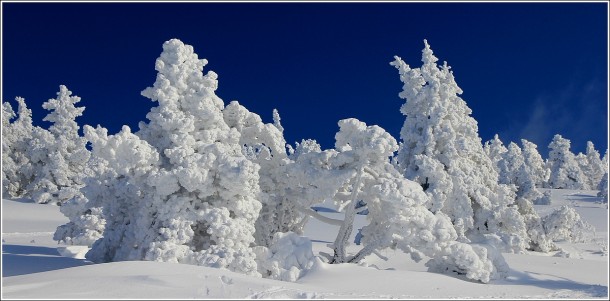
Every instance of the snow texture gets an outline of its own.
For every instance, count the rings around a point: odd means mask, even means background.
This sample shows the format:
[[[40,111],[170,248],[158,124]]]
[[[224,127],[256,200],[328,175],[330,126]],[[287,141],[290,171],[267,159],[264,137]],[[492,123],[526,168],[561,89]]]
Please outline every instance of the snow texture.
[[[425,40],[425,47],[422,53],[423,65],[419,68],[412,68],[398,57],[390,64],[397,68],[404,88],[398,95],[407,101],[400,109],[406,117],[400,136],[403,142],[396,159],[396,163],[400,171],[409,179],[419,183],[430,197],[427,206],[433,213],[442,212],[449,216],[461,242],[478,242],[486,240],[505,250],[521,253],[527,247],[525,223],[514,203],[514,194],[508,186],[498,184],[498,175],[491,160],[484,150],[478,132],[477,122],[469,115],[473,112],[459,96],[463,91],[457,86],[452,72],[446,62],[440,67],[436,64],[438,60]]]

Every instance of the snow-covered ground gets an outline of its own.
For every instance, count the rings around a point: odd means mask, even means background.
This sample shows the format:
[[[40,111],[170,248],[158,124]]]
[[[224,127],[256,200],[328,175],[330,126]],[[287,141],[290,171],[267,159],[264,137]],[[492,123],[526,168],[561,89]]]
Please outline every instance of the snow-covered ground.
[[[62,245],[52,240],[54,229],[67,221],[56,206],[35,204],[25,200],[2,200],[2,298],[104,299],[109,298],[171,298],[175,299],[192,298],[403,298],[407,299],[438,298],[566,298],[571,299],[608,298],[608,210],[606,204],[600,204],[595,191],[553,190],[552,205],[536,205],[536,210],[543,216],[562,204],[574,207],[584,219],[597,229],[588,243],[559,243],[565,252],[518,254],[504,254],[511,271],[508,278],[484,284],[468,281],[454,276],[427,272],[423,262],[417,263],[399,251],[385,250],[380,254],[389,258],[387,262],[372,254],[362,265],[347,264],[331,265],[318,261],[314,268],[295,283],[256,278],[223,270],[189,265],[153,262],[119,262],[104,264],[92,264],[84,259],[86,248]],[[312,240],[315,254],[331,251],[326,245],[334,240],[335,228],[311,219],[304,234]],[[331,218],[340,215],[322,204],[319,212]],[[363,225],[365,216],[357,215],[356,227]]]

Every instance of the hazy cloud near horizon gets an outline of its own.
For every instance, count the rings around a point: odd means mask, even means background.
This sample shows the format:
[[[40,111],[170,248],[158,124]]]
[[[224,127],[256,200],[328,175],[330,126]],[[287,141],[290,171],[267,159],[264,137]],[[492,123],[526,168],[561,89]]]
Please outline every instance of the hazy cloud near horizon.
[[[607,135],[608,117],[607,113],[608,109],[607,104],[597,100],[606,95],[605,85],[596,78],[583,84],[581,81],[573,81],[562,90],[549,93],[543,93],[535,97],[530,107],[524,109],[530,112],[524,120],[515,120],[499,134],[502,141],[507,144],[511,141],[520,143],[520,139],[526,139],[538,145],[539,151],[545,158],[548,152],[548,145],[555,134],[559,134],[566,138],[571,140],[571,149],[573,153],[584,152],[588,140],[592,141],[599,152],[603,156],[609,141],[595,141],[593,131],[604,131]],[[519,132],[519,137],[511,137],[508,133]],[[576,107],[570,104],[574,102],[580,103]]]

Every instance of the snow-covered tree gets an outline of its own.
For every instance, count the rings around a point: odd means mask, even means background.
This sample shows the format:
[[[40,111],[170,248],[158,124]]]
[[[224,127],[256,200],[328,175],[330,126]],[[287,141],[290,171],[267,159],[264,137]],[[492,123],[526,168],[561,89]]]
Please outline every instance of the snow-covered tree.
[[[33,179],[33,171],[31,161],[28,154],[31,148],[31,142],[34,132],[43,130],[32,125],[32,111],[28,109],[24,99],[17,96],[18,108],[17,115],[13,111],[8,102],[3,103],[2,146],[2,165],[3,193],[7,193],[13,197],[23,197],[27,192],[27,188]],[[10,120],[16,116],[17,118],[12,124]]]
[[[522,252],[527,246],[527,236],[523,219],[514,204],[514,194],[508,186],[498,184],[498,175],[489,156],[485,152],[478,133],[477,122],[469,115],[473,112],[459,96],[463,92],[456,84],[453,74],[446,62],[440,67],[436,64],[437,59],[425,40],[425,47],[422,53],[422,68],[412,68],[398,57],[391,64],[399,70],[400,78],[403,83],[403,91],[398,95],[407,101],[401,108],[401,112],[407,116],[401,131],[402,144],[396,160],[398,167],[408,179],[418,182],[430,197],[430,201],[426,206],[433,212],[443,212],[449,216],[461,240],[467,242],[500,240],[502,248],[508,251]]]
[[[587,181],[587,185],[589,186],[589,189],[595,189],[599,184],[603,176],[606,171],[606,169],[598,151],[595,148],[591,141],[587,141],[586,154],[586,164],[580,167]]]
[[[1,122],[2,128],[1,127],[2,145],[2,167],[1,171],[2,189],[2,197],[6,196],[8,193],[8,185],[9,183],[7,174],[11,174],[15,168],[15,164],[9,156],[11,146],[13,145],[12,139],[8,139],[6,137],[11,135],[9,127],[10,126],[10,122],[16,115],[9,102],[2,102],[2,118]]]
[[[432,271],[456,271],[471,279],[486,282],[505,271],[505,263],[501,257],[482,246],[468,245],[456,241],[458,236],[448,217],[441,212],[435,214],[426,209],[429,199],[419,184],[405,179],[390,162],[389,158],[399,148],[396,140],[378,126],[369,126],[355,119],[346,119],[339,122],[340,130],[336,135],[335,149],[302,153],[288,169],[287,177],[295,184],[291,191],[301,206],[300,209],[325,222],[340,226],[333,245],[333,254],[328,256],[331,263],[359,262],[366,257],[388,247],[398,249],[410,254],[414,260],[421,260],[425,255],[433,259],[427,264]],[[353,231],[355,214],[363,210],[368,210],[367,218],[368,224],[362,228],[360,244],[362,248],[354,254],[348,254],[349,238]],[[332,219],[321,215],[308,208],[313,204],[324,200],[332,200],[340,211],[345,213],[343,220]],[[358,203],[366,204],[357,208]]]
[[[147,260],[186,263],[227,269],[247,274],[258,275],[256,257],[253,249],[255,225],[260,209],[259,166],[243,156],[240,142],[240,133],[226,124],[223,114],[224,102],[214,93],[218,86],[217,76],[214,72],[202,73],[207,61],[198,58],[192,47],[176,39],[163,43],[163,50],[155,65],[158,74],[154,85],[142,91],[142,95],[158,103],[147,115],[148,123],[141,122],[139,136],[142,141],[127,133],[120,134],[137,146],[130,151],[128,146],[124,151],[131,154],[125,158],[147,158],[142,162],[136,159],[135,164],[145,163],[146,172],[140,176],[128,176],[128,184],[135,185],[134,192],[125,193],[130,199],[119,198],[104,207],[104,212],[110,210],[113,214],[104,214],[106,225],[102,238],[95,242],[86,257],[95,262],[127,260]],[[137,204],[134,212],[123,208],[131,208],[132,204]],[[116,153],[123,142],[111,149]],[[158,161],[153,160],[157,153]]]
[[[276,232],[268,248],[260,246],[254,248],[257,255],[257,262],[259,266],[259,271],[267,278],[293,282],[305,274],[307,270],[311,269],[319,259],[312,253],[312,243],[308,238],[300,236],[293,232]]]
[[[491,160],[496,171],[499,172],[498,167],[498,162],[502,159],[502,155],[507,152],[507,148],[503,144],[503,143],[499,138],[498,134],[495,134],[493,139],[490,140],[484,143],[484,150]]]
[[[594,233],[595,229],[589,224],[581,219],[581,218],[574,208],[565,205],[562,206],[543,218],[543,222],[546,233],[547,236],[554,241],[587,242],[590,238],[595,236]]]
[[[287,197],[287,191],[291,186],[286,177],[286,165],[293,163],[288,154],[278,111],[273,111],[274,124],[264,124],[258,114],[250,112],[236,101],[233,101],[223,109],[224,120],[231,128],[235,128],[240,134],[239,144],[243,147],[243,152],[246,158],[259,165],[259,182],[261,193],[262,208],[256,223],[256,239],[257,245],[270,247],[275,234],[279,232],[292,232],[301,235],[308,216],[296,209],[295,201]]]
[[[587,190],[591,188],[589,184],[590,183],[590,179],[588,177],[587,172],[590,168],[588,162],[587,156],[583,153],[579,152],[574,158],[582,175],[582,179],[583,181],[581,190],[582,189],[587,189]]]
[[[524,158],[524,162],[529,172],[535,183],[536,187],[543,187],[548,180],[550,176],[550,170],[546,167],[545,163],[537,149],[537,145],[525,139],[521,139],[522,153]]]
[[[596,195],[599,197],[601,197],[603,202],[608,203],[608,171],[605,172],[603,176],[598,186],[597,185],[597,190],[599,190],[598,194]]]
[[[52,111],[42,120],[53,122],[48,131],[40,130],[34,132],[29,151],[29,156],[33,166],[34,178],[27,188],[28,195],[38,203],[46,203],[61,204],[80,194],[79,190],[83,185],[82,176],[90,155],[86,147],[86,140],[78,134],[79,127],[75,119],[83,114],[85,107],[74,107],[80,101],[80,97],[74,96],[65,86],[61,85],[56,99],[50,99],[43,104],[43,108]]]
[[[558,189],[586,189],[586,180],[577,162],[574,154],[570,150],[570,140],[564,138],[557,133],[549,145],[549,157],[547,161],[547,165],[551,171],[550,177],[548,181],[548,187]]]
[[[530,249],[535,251],[548,252],[555,248],[551,240],[547,239],[540,217],[533,207],[533,202],[543,197],[543,194],[539,192],[535,186],[534,173],[525,162],[525,160],[521,150],[517,144],[511,142],[508,146],[507,151],[503,154],[501,159],[498,163],[500,176],[498,181],[503,184],[512,185],[516,186],[516,203],[519,209],[519,213],[523,216],[530,241]]]
[[[154,172],[158,171],[159,154],[149,144],[132,133],[129,127],[124,126],[118,134],[108,136],[106,129],[99,126],[95,129],[89,126],[85,126],[84,131],[87,141],[91,143],[92,155],[84,178],[85,186],[82,190],[83,196],[72,199],[62,205],[60,210],[71,222],[59,227],[55,232],[54,239],[69,244],[91,246],[104,235],[108,238],[96,246],[91,256],[95,253],[109,260],[116,257],[127,256],[126,254],[119,255],[115,253],[128,253],[132,251],[135,238],[138,234],[139,228],[135,224],[139,219],[140,214],[147,211],[146,203],[142,189],[147,178]],[[135,226],[129,226],[133,222]]]
[[[544,191],[542,197],[538,198],[539,199],[534,200],[534,204],[537,205],[550,205],[552,201],[552,191],[551,189],[547,189],[549,190]]]

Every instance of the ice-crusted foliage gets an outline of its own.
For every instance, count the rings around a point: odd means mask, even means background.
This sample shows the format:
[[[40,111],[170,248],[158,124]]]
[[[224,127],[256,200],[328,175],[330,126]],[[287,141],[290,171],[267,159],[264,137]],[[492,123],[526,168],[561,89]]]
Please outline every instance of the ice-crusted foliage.
[[[70,222],[59,227],[55,232],[54,239],[65,243],[91,246],[103,236],[108,237],[94,247],[88,257],[101,261],[111,261],[117,252],[128,253],[133,251],[135,244],[133,240],[139,228],[129,225],[136,220],[145,208],[146,201],[142,199],[141,186],[152,170],[156,172],[159,159],[158,153],[149,144],[130,132],[130,127],[124,126],[118,134],[108,136],[106,129],[99,126],[95,128],[84,126],[85,138],[91,143],[92,155],[87,168],[84,180],[85,186],[81,189],[83,196],[72,199],[64,204],[60,209],[63,214],[69,218]]]
[[[1,171],[2,189],[2,196],[4,197],[8,192],[8,186],[9,182],[8,179],[7,174],[14,173],[15,164],[10,156],[9,158],[10,149],[13,144],[12,139],[7,139],[7,136],[11,136],[9,125],[10,127],[10,122],[16,115],[9,102],[3,102],[2,105],[1,135],[2,137],[2,167]]]
[[[260,246],[255,247],[259,271],[264,277],[278,280],[294,282],[305,274],[308,270],[312,268],[317,259],[312,252],[312,246],[311,242],[308,238],[300,236],[293,232],[276,232],[273,237],[268,248]]]
[[[564,138],[557,133],[548,147],[549,149],[549,157],[547,161],[547,165],[551,172],[548,182],[548,187],[558,189],[585,189],[586,181],[574,154],[570,150],[570,140]]]
[[[240,134],[239,143],[242,147],[243,154],[250,160],[260,166],[259,173],[259,184],[261,191],[260,199],[263,205],[256,223],[256,244],[269,247],[274,239],[274,234],[280,232],[294,232],[301,235],[308,216],[298,211],[295,200],[287,198],[287,191],[292,184],[286,178],[286,165],[294,163],[288,157],[286,142],[283,136],[283,128],[280,123],[279,113],[274,109],[273,114],[274,124],[264,124],[258,114],[250,112],[236,101],[232,101],[223,111],[225,121],[231,128],[235,128]]]
[[[552,200],[552,190],[549,189],[549,190],[544,191],[542,196],[534,201],[534,204],[537,205],[550,205]]]
[[[30,143],[34,131],[43,130],[32,125],[32,111],[28,109],[24,99],[17,96],[18,107],[18,111],[16,115],[8,102],[3,102],[2,123],[2,185],[3,195],[8,194],[12,197],[19,197],[24,196],[27,192],[27,187],[32,180],[33,174],[33,170],[28,153],[30,148]],[[9,121],[16,117],[18,118],[12,122]]]
[[[601,197],[603,202],[608,203],[608,171],[606,171],[603,176],[598,186],[597,185],[597,190],[599,190],[598,194],[596,195],[599,197]]]
[[[398,57],[390,64],[397,68],[404,86],[399,96],[407,101],[401,108],[401,112],[407,116],[401,131],[402,145],[398,153],[396,161],[399,168],[406,178],[419,183],[430,197],[430,201],[427,205],[432,212],[443,212],[449,216],[461,240],[466,241],[479,241],[481,237],[493,236],[502,240],[503,249],[518,252],[523,251],[527,243],[523,241],[521,234],[525,231],[525,223],[517,211],[509,188],[498,184],[498,175],[491,160],[484,150],[478,132],[477,122],[469,115],[473,112],[459,96],[463,92],[457,85],[449,66],[445,64],[439,67],[436,63],[438,59],[433,54],[426,40],[422,55],[423,66],[419,68],[412,68]]]
[[[587,141],[586,154],[586,164],[580,167],[588,183],[589,189],[595,189],[599,184],[606,171],[605,165],[600,156],[599,152],[595,149],[594,145],[591,141]]]
[[[588,190],[592,188],[590,185],[591,179],[588,177],[587,170],[590,169],[588,159],[586,155],[580,152],[574,157],[574,158],[581,172],[582,176],[583,183],[582,184],[582,189]]]
[[[524,162],[526,166],[529,171],[530,176],[532,177],[536,187],[543,187],[548,180],[550,176],[550,170],[546,166],[544,161],[539,153],[537,149],[537,145],[525,139],[521,139],[522,149],[522,153],[524,158]]]
[[[563,240],[571,242],[588,242],[591,238],[595,236],[594,232],[595,230],[593,226],[582,220],[580,216],[574,208],[565,205],[558,208],[548,215],[543,218],[543,222],[547,237],[548,237],[554,241],[561,241]]]
[[[425,255],[436,259],[435,263],[430,265],[436,271],[461,271],[471,279],[486,282],[492,277],[498,276],[499,271],[492,259],[487,257],[487,253],[477,253],[471,248],[461,248],[459,252],[453,252],[454,246],[463,244],[456,241],[458,236],[447,216],[442,213],[432,213],[425,206],[430,200],[419,184],[405,179],[390,162],[389,158],[398,148],[395,139],[378,126],[369,126],[355,119],[344,119],[339,122],[340,129],[336,136],[335,149],[305,152],[296,158],[295,164],[290,165],[287,175],[293,183],[299,183],[290,190],[298,198],[301,209],[326,222],[340,226],[333,247],[333,255],[329,257],[330,263],[358,262],[367,256],[385,248],[396,248],[411,254],[414,259],[419,260]],[[363,248],[354,254],[347,254],[348,239],[353,231],[353,223],[356,213],[361,210],[368,210],[367,218],[368,224],[362,228],[360,244]],[[346,214],[343,220],[330,219],[305,209],[313,204],[325,200],[333,200],[338,209]],[[467,257],[473,260],[468,264],[458,257]]]
[[[125,133],[125,143],[104,146],[110,153],[127,152],[125,159],[132,158],[136,161],[123,162],[128,170],[114,170],[122,180],[122,172],[128,172],[125,182],[117,181],[115,185],[134,185],[126,188],[125,197],[120,197],[104,206],[105,230],[102,238],[95,242],[87,257],[94,262],[129,260],[147,260],[186,263],[227,269],[247,274],[258,275],[253,248],[255,225],[261,206],[259,200],[259,166],[242,155],[239,132],[225,123],[222,111],[225,103],[214,93],[218,86],[217,76],[214,72],[202,73],[207,61],[199,59],[192,47],[176,39],[163,43],[163,51],[156,62],[157,78],[153,86],[142,91],[142,95],[158,103],[147,115],[148,123],[141,122],[138,137]],[[104,134],[91,144],[104,144]],[[148,170],[140,176],[133,168]]]
[[[498,163],[502,158],[502,156],[507,150],[503,143],[499,138],[498,134],[495,134],[493,139],[486,142],[485,143],[483,148],[486,154],[488,155],[492,162],[494,167],[498,173],[500,173],[498,169]]]
[[[503,184],[511,185],[515,185],[516,189],[516,203],[519,209],[519,213],[523,216],[526,226],[529,243],[529,249],[542,252],[550,252],[554,247],[552,241],[546,237],[541,218],[533,207],[533,201],[539,199],[544,196],[536,189],[532,170],[525,164],[525,160],[521,150],[517,144],[511,142],[498,164],[500,173],[499,182]]]
[[[38,203],[52,203],[61,204],[72,198],[80,195],[79,189],[84,185],[82,178],[91,153],[86,149],[86,139],[78,134],[79,127],[75,119],[82,115],[85,108],[75,106],[81,99],[77,96],[72,96],[72,92],[68,90],[66,86],[61,85],[60,90],[57,94],[57,98],[48,100],[42,106],[51,112],[42,120],[52,122],[48,131],[42,130],[35,131],[31,143],[29,156],[33,166],[34,177],[32,182],[27,186],[28,195]]]

